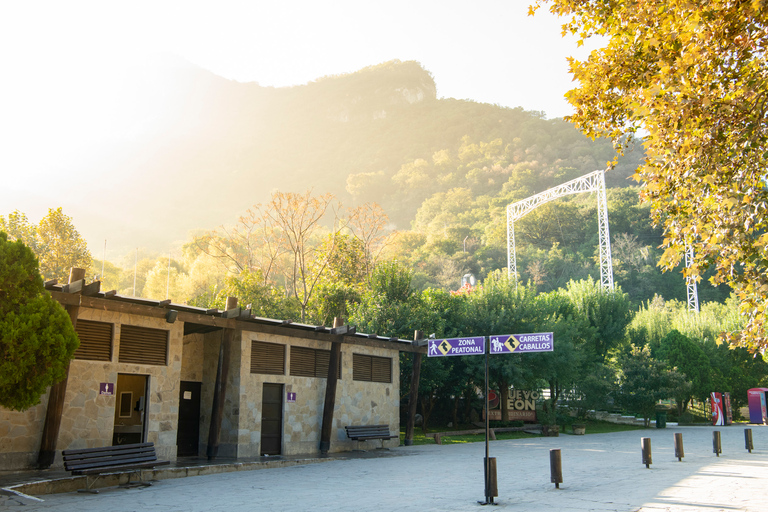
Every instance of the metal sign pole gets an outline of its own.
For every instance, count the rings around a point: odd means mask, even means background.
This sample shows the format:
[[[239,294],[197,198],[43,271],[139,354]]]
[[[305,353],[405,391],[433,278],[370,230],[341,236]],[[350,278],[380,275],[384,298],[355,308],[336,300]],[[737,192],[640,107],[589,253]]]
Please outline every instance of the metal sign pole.
[[[488,339],[487,337],[483,340],[486,345],[485,356],[485,469],[484,473],[485,479],[485,500],[484,504],[493,504],[493,499],[490,487],[490,469],[489,446],[489,419],[490,415],[489,404],[489,352]]]

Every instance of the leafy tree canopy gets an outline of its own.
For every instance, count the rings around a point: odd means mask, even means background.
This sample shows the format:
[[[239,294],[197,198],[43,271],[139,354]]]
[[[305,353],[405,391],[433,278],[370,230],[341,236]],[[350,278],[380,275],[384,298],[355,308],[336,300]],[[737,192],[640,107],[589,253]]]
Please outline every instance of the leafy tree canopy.
[[[43,282],[38,270],[38,264],[33,252],[19,240],[9,243],[7,233],[0,232],[0,406],[15,410],[24,410],[38,403],[47,387],[65,377],[68,365],[79,343],[68,315],[61,306],[45,291]]]
[[[531,11],[549,3],[551,12],[567,17],[563,32],[579,35],[581,42],[592,36],[603,37],[606,45],[592,52],[586,61],[570,60],[571,71],[580,86],[566,95],[577,111],[570,119],[590,137],[610,137],[620,147],[627,133],[643,135],[647,158],[636,174],[636,180],[645,182],[643,196],[651,202],[654,219],[664,225],[666,250],[660,263],[668,268],[676,266],[688,246],[693,246],[696,260],[689,273],[697,278],[705,268],[715,267],[714,283],[729,282],[737,292],[748,321],[741,334],[731,339],[755,349],[768,347],[768,336],[764,327],[768,300],[768,219],[765,215],[768,195],[764,174],[768,160],[768,78],[766,56],[768,49],[768,9],[764,1],[720,0],[693,2],[682,0],[652,0],[641,2],[615,2],[608,0],[537,0]]]
[[[72,267],[89,268],[92,259],[86,243],[74,226],[70,217],[64,214],[61,207],[54,209],[49,209],[48,214],[42,218],[38,225],[31,224],[24,213],[16,211],[11,213],[6,217],[0,215],[0,230],[4,231],[14,240],[20,240],[31,249],[37,257],[39,264],[40,272],[45,279],[56,279],[61,282],[65,282]]]

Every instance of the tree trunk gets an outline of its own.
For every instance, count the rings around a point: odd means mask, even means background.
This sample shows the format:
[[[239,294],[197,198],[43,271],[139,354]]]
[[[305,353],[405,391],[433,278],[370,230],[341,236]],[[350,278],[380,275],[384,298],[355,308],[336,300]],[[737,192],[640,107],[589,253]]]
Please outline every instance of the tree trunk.
[[[509,384],[504,381],[499,381],[499,389],[501,404],[501,421],[508,421],[509,415],[508,413],[509,409]]]
[[[454,401],[452,411],[452,422],[454,426],[458,425],[459,424],[458,417],[458,412],[461,396],[460,394],[456,394],[454,397]]]
[[[422,395],[420,398],[423,419],[422,428],[423,433],[426,434],[428,431],[428,421],[435,404],[435,395],[434,391],[430,391],[428,395]]]

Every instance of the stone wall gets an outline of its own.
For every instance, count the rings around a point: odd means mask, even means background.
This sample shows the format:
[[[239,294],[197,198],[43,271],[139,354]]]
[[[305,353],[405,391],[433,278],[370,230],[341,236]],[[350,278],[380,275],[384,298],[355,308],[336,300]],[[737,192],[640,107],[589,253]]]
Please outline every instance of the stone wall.
[[[147,410],[147,441],[155,443],[159,458],[169,460],[176,459],[176,430],[178,422],[179,381],[181,368],[183,323],[170,324],[161,319],[98,310],[80,307],[78,318],[114,324],[112,362],[77,360],[71,362],[64,409],[62,417],[54,466],[62,466],[60,450],[108,446],[112,446],[116,397],[98,394],[100,382],[116,383],[118,373],[144,375],[149,377],[149,388]],[[0,469],[18,469],[29,467],[37,458],[47,404],[47,393],[40,404],[23,413],[0,410]],[[118,363],[121,324],[169,330],[167,366]]]
[[[242,374],[239,405],[238,457],[256,456],[260,454],[262,389],[264,383],[284,384],[284,393],[296,392],[296,403],[283,403],[283,455],[314,454],[319,451],[320,436],[326,385],[326,378],[295,377],[290,375],[290,348],[286,355],[286,369],[284,375],[250,374],[250,356],[252,340],[330,350],[331,343],[262,333],[244,332],[241,343],[242,357],[240,370]],[[388,424],[392,432],[399,432],[399,359],[397,350],[374,348],[344,343],[341,347],[342,375],[337,384],[336,398],[330,452],[350,450],[358,447],[358,442],[347,440],[344,426],[355,424]],[[392,359],[392,383],[361,382],[353,380],[353,353],[387,357]],[[399,440],[385,441],[385,446],[398,446]]]
[[[99,394],[99,383],[117,383],[118,373],[147,376],[149,389],[146,410],[146,441],[155,443],[159,459],[175,460],[179,404],[179,384],[182,380],[202,383],[199,449],[201,456],[206,452],[220,344],[224,331],[183,336],[183,322],[167,323],[164,319],[81,307],[78,318],[114,324],[111,362],[72,360],[54,467],[62,467],[60,450],[108,446],[112,445],[115,423],[115,412],[118,396]],[[229,373],[218,455],[224,457],[254,457],[260,455],[263,387],[265,383],[283,384],[283,412],[282,451],[283,455],[316,454],[319,448],[326,383],[326,378],[295,377],[290,375],[290,347],[286,352],[285,372],[281,375],[250,374],[251,344],[253,340],[285,345],[330,350],[332,342],[248,331],[236,331],[232,340]],[[337,452],[366,446],[346,439],[344,426],[355,424],[388,424],[392,433],[399,430],[399,359],[397,350],[343,343],[341,347],[342,374],[337,386],[330,451]],[[47,406],[47,393],[39,405],[23,412],[14,412],[0,409],[0,469],[20,469],[32,466],[37,458]],[[167,366],[119,363],[120,329],[123,324],[169,331]],[[392,383],[353,381],[353,353],[386,357],[392,360]],[[287,403],[284,397],[287,392],[296,393],[296,403]],[[397,446],[398,440],[385,441],[384,446]]]
[[[12,411],[0,408],[0,469],[21,469],[33,466],[36,461],[41,442],[43,423],[45,419],[48,397],[47,393],[41,397],[41,403],[22,412]]]

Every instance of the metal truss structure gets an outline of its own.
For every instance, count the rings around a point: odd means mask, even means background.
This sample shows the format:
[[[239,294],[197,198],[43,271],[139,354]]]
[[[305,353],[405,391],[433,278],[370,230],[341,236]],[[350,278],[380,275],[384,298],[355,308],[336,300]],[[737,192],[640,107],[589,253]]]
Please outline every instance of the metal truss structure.
[[[585,192],[597,192],[597,203],[601,284],[605,289],[614,289],[606,193],[604,171],[599,170],[591,173],[507,206],[508,269],[509,275],[517,278],[516,250],[515,245],[514,222],[541,205],[567,195]]]
[[[687,299],[688,309],[691,312],[699,313],[699,307],[697,289],[697,284],[695,278],[692,276],[686,276]],[[693,245],[687,245],[685,255],[685,262],[686,268],[690,268],[693,264],[694,258]]]

